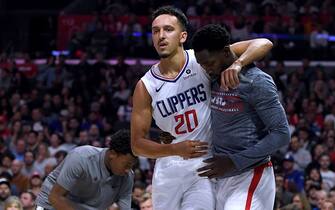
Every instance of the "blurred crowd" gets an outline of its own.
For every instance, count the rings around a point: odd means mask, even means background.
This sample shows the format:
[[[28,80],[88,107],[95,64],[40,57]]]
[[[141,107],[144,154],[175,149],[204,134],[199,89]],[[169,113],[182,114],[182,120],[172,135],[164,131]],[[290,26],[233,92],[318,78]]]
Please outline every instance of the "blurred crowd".
[[[75,33],[69,43],[70,56],[47,57],[47,64],[37,65],[28,54],[19,54],[24,63],[16,63],[12,56],[4,53],[0,57],[0,210],[5,209],[10,205],[19,205],[21,209],[29,210],[34,208],[34,201],[44,179],[66,156],[74,147],[84,145],[93,145],[101,148],[109,144],[109,135],[121,128],[128,128],[132,109],[132,92],[136,83],[150,67],[141,64],[139,59],[134,65],[128,65],[123,55],[139,57],[154,55],[149,34],[151,30],[149,22],[143,25],[138,17],[149,15],[159,2],[142,0],[122,1],[99,0],[94,20],[85,30]],[[184,10],[191,20],[190,32],[208,20],[228,25],[235,41],[251,38],[253,33],[262,34],[281,34],[285,37],[276,36],[271,38],[276,45],[272,54],[272,59],[279,59],[275,67],[271,66],[266,60],[257,64],[272,76],[277,86],[282,103],[286,111],[292,135],[290,145],[286,148],[281,148],[272,158],[275,170],[277,190],[275,210],[317,210],[334,209],[335,201],[335,75],[323,66],[310,66],[310,59],[329,59],[334,46],[326,37],[335,32],[333,16],[334,12],[334,1],[299,0],[283,1],[262,0],[256,1],[233,0],[229,1],[216,0],[208,1],[203,0],[171,1],[165,0],[158,4],[172,4]],[[151,181],[155,160],[139,157],[138,165],[134,168],[135,178],[132,200],[133,210],[149,210],[151,205]],[[279,60],[287,58],[301,60],[303,64],[290,70]],[[210,17],[223,15],[236,16],[230,24]],[[76,56],[80,62],[75,65],[66,64],[65,60]],[[113,65],[108,64],[105,59],[110,56],[117,56],[117,63]],[[118,16],[129,14],[128,24],[122,24]],[[105,16],[115,24],[109,25],[105,24],[101,16]],[[154,124],[151,133],[154,139],[159,133]],[[109,210],[117,210],[118,206],[112,205]],[[198,22],[196,16],[202,16],[202,21]],[[94,58],[95,62],[89,62],[89,58]],[[285,39],[288,33],[292,39]]]
[[[47,64],[37,65],[30,61],[29,56],[25,57],[25,63],[19,64],[8,58],[1,61],[0,68],[0,201],[3,205],[5,201],[10,195],[21,196],[26,196],[33,200],[40,189],[42,181],[49,172],[60,163],[71,149],[78,146],[87,144],[102,147],[108,144],[108,135],[121,128],[129,128],[129,122],[132,109],[132,90],[139,78],[150,68],[138,62],[133,65],[126,64],[122,56],[118,57],[116,65],[109,65],[105,61],[102,53],[96,53],[94,64],[89,64],[85,52],[80,59],[80,63],[76,65],[65,65],[65,57],[49,57]],[[319,209],[328,202],[335,204],[335,77],[322,66],[311,67],[309,60],[304,58],[301,65],[288,72],[283,62],[278,61],[275,67],[270,66],[266,60],[257,64],[273,77],[276,84],[289,121],[292,136],[290,146],[282,149],[273,155],[277,185],[276,209]],[[151,192],[151,180],[155,160],[139,157],[139,163],[134,170],[135,174],[135,183],[133,193],[133,210],[140,209],[139,205],[145,195]],[[159,133],[153,124],[152,133],[153,137]]]
[[[123,58],[119,57],[117,65],[111,66],[104,62],[102,55],[98,53],[96,57],[96,62],[92,65],[88,63],[87,56],[83,53],[79,65],[66,65],[63,57],[58,57],[57,63],[55,57],[50,57],[45,65],[37,65],[31,62],[27,54],[24,64],[16,64],[12,59],[3,59],[0,65],[0,178],[4,178],[0,183],[0,204],[4,202],[8,196],[13,195],[19,196],[24,192],[31,191],[36,195],[39,191],[42,181],[50,171],[61,162],[72,148],[82,145],[92,145],[103,148],[109,141],[108,136],[121,128],[129,128],[130,115],[132,110],[132,88],[137,80],[142,76],[146,67],[138,64],[130,66],[125,63]],[[148,184],[151,179],[149,172],[144,176],[144,172],[152,171],[153,164],[145,159],[140,168],[135,170],[138,179]],[[2,190],[2,183],[9,186],[7,190]]]
[[[260,36],[270,38],[274,43],[276,47],[273,52],[275,59],[299,59],[303,56],[319,60],[331,60],[335,49],[334,47],[335,23],[333,15],[335,11],[335,1],[331,0],[320,1],[314,0],[292,0],[288,1],[258,0],[249,1],[243,0],[232,0],[228,1],[218,0],[158,1],[146,1],[142,0],[120,1],[101,0],[96,3],[96,10],[89,12],[95,18],[88,23],[84,29],[74,31],[67,47],[74,58],[78,51],[91,52],[91,56],[98,51],[102,52],[109,56],[114,56],[114,52],[122,52],[130,56],[154,57],[155,53],[152,48],[151,39],[150,14],[158,5],[171,4],[183,10],[190,20],[190,37],[196,29],[207,23],[216,23],[226,25],[232,33],[233,42]],[[80,14],[80,10],[64,10],[63,15]]]

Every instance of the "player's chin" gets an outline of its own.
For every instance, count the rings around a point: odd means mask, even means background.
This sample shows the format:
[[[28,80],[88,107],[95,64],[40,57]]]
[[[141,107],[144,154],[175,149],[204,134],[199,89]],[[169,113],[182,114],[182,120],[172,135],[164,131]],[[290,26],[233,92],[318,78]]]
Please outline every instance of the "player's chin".
[[[161,51],[162,52],[159,52],[160,59],[161,58],[165,58],[169,57],[170,53]]]

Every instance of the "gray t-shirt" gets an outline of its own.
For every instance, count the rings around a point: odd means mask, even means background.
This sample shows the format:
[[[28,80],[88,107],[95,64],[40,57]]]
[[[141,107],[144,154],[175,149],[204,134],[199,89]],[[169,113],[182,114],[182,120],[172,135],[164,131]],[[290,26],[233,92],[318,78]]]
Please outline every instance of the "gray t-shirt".
[[[53,209],[48,200],[48,196],[53,186],[56,182],[67,190],[69,191],[67,198],[72,202],[75,209],[78,210],[105,210],[116,201],[119,205],[121,210],[131,210],[131,195],[133,183],[133,172],[129,172],[127,176],[119,176],[111,174],[107,169],[104,162],[105,154],[108,149],[106,148],[99,148],[91,146],[82,146],[74,149],[57,168],[48,175],[43,184],[41,191],[36,200],[37,205],[49,209]]]
[[[268,161],[269,161],[270,155],[283,146],[289,144],[290,136],[288,124],[284,110],[279,100],[276,87],[271,77],[256,67],[253,67],[241,72],[248,81],[241,81],[238,88],[227,91],[221,89],[219,83],[215,82],[212,85],[212,98],[211,102],[212,118],[213,140],[213,152],[217,155],[226,155],[230,157],[236,166],[236,170],[224,176],[233,176],[242,173]]]

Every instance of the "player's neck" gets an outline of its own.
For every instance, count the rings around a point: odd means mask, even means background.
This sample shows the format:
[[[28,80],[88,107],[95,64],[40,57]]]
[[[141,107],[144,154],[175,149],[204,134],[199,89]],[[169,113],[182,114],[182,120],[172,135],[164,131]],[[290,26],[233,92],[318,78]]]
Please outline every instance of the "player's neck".
[[[169,78],[173,78],[179,74],[185,64],[186,60],[186,56],[183,49],[182,48],[179,50],[174,54],[166,58],[161,58],[158,66],[159,66],[160,73],[164,76]]]

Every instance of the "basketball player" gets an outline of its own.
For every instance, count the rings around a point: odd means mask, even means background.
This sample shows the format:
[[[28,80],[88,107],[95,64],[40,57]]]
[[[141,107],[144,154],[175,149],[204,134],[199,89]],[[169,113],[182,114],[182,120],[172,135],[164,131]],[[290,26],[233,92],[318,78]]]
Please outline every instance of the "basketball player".
[[[241,70],[242,78],[237,88],[225,91],[221,88],[219,78],[222,70],[231,65],[238,58],[229,46],[230,36],[226,29],[218,25],[208,25],[195,32],[192,43],[197,61],[212,76],[211,97],[212,123],[213,134],[212,139],[214,157],[203,161],[209,164],[198,169],[201,177],[220,178],[215,186],[217,199],[216,210],[258,210],[262,209],[267,210],[273,209],[275,194],[275,177],[270,159],[270,155],[280,148],[288,144],[290,139],[289,128],[284,109],[280,103],[276,87],[271,77],[253,65],[246,66]]]
[[[36,210],[89,210],[106,209],[115,202],[119,205],[121,210],[131,210],[131,195],[133,184],[134,175],[131,169],[137,160],[133,155],[130,144],[130,134],[129,130],[120,130],[112,135],[110,141],[109,148],[99,148],[91,146],[85,146],[77,147],[70,152],[59,166],[46,177],[41,190],[36,200]]]
[[[172,7],[161,7],[153,13],[152,32],[154,46],[160,57],[160,62],[152,67],[137,84],[134,93],[131,125],[132,147],[134,154],[157,159],[153,179],[153,205],[155,210],[174,210],[185,209],[210,210],[214,209],[215,199],[211,183],[208,179],[197,176],[196,169],[201,166],[209,146],[208,142],[211,138],[210,106],[210,84],[209,77],[196,61],[192,50],[184,51],[183,44],[187,38],[187,18],[181,11]],[[272,48],[272,43],[266,39],[251,40],[232,45],[233,52],[242,56],[222,76],[223,84],[232,86],[238,84],[238,78],[237,74],[242,67],[263,56]],[[175,138],[171,144],[158,144],[147,138],[153,117],[161,130],[171,133]]]

